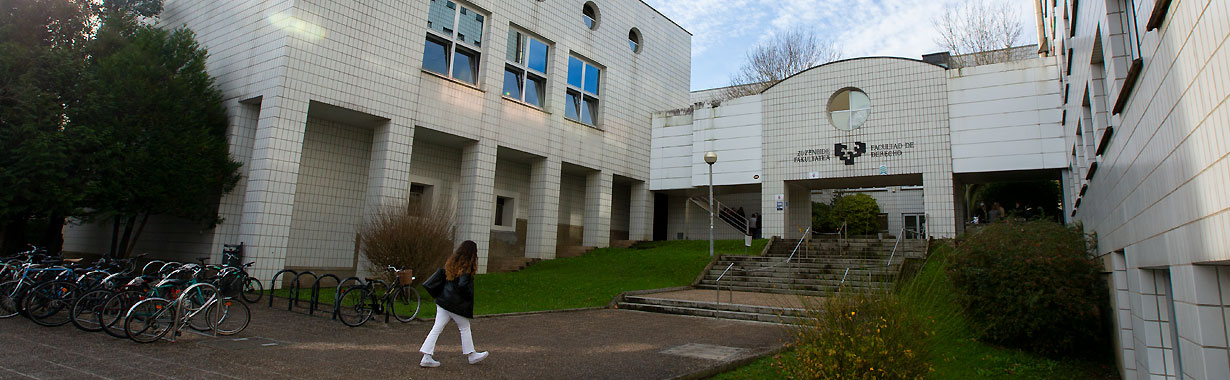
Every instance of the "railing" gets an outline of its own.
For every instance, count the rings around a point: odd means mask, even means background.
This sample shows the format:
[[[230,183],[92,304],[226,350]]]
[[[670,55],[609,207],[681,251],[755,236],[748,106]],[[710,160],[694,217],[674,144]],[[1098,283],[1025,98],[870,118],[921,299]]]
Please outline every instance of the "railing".
[[[729,270],[733,267],[734,263],[732,261],[728,266],[718,277],[715,281],[716,297],[716,303],[720,303],[720,281]],[[729,299],[729,303],[733,303],[733,285],[729,290],[730,294]]]
[[[716,199],[713,200],[714,206],[717,210],[709,210],[709,199],[705,196],[694,196],[689,199],[708,211],[712,213],[729,226],[737,230],[744,235],[750,235],[750,226],[748,218],[743,215],[739,215],[735,210],[728,207]]]
[[[916,231],[903,227],[900,231],[895,240],[893,248],[890,254],[890,257],[886,263],[882,265],[876,265],[860,267],[847,267],[840,283],[839,286],[843,286],[851,269],[860,270],[868,270],[868,283],[871,283],[872,270],[882,268],[891,267],[896,251],[905,237],[905,232],[916,232]]]

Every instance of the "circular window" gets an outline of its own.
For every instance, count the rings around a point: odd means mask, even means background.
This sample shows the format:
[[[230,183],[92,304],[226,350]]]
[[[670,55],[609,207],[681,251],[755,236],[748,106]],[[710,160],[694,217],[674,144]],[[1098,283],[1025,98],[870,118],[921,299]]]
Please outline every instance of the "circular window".
[[[837,128],[841,130],[850,131],[861,127],[868,118],[871,110],[870,102],[868,97],[865,93],[858,89],[852,88],[845,88],[835,93],[830,99],[828,103],[827,110],[831,123]]]
[[[597,6],[592,2],[586,2],[583,7],[583,19],[586,25],[589,29],[594,30],[598,27],[599,19],[599,14]]]
[[[638,53],[641,51],[642,43],[640,32],[637,28],[632,28],[628,34],[628,40],[630,48],[633,52]]]

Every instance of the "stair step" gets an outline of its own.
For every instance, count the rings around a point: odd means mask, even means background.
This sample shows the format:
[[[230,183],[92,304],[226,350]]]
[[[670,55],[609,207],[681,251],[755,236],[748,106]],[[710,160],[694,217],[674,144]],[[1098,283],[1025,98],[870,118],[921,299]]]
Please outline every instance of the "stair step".
[[[673,307],[680,307],[726,311],[763,314],[777,315],[800,316],[804,314],[804,310],[797,308],[785,308],[751,305],[684,300],[657,298],[646,296],[625,296],[623,302],[649,305],[653,305]]]
[[[728,280],[724,278],[720,283],[723,287],[728,286],[759,287],[768,288],[789,289],[812,290],[825,287],[834,287],[841,286],[843,283],[840,278],[817,280],[797,280],[789,282],[773,281],[772,279],[764,280]],[[886,288],[891,286],[892,282],[881,279],[875,279],[868,281],[865,279],[847,278],[844,283],[847,285],[879,287]],[[707,279],[699,281],[698,285],[713,285],[717,282]]]
[[[767,314],[732,311],[676,306],[670,306],[651,304],[644,304],[629,302],[620,302],[617,307],[624,309],[660,313],[728,319],[756,321],[775,323],[795,323],[799,321],[799,317],[789,316],[782,316]]]

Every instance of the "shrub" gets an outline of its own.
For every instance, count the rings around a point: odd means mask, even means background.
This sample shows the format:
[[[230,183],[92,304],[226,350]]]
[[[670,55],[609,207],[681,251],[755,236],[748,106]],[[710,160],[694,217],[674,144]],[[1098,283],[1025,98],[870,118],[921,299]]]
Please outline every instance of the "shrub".
[[[864,235],[875,234],[879,229],[877,218],[880,212],[878,204],[874,198],[866,194],[858,193],[839,197],[833,201],[833,215],[839,225],[844,220],[848,227],[850,235]]]
[[[792,353],[779,355],[774,358],[774,365],[785,379],[922,379],[933,370],[927,359],[928,336],[933,335],[929,326],[905,309],[894,296],[884,293],[839,293],[815,305],[808,305],[805,319],[793,332]]]
[[[452,231],[454,221],[454,217],[450,202],[444,201],[432,206],[427,204],[407,203],[383,206],[363,224],[359,234],[361,252],[371,263],[376,273],[387,273],[382,270],[390,265],[400,268],[413,270],[416,278],[415,283],[420,283],[444,263],[454,246]]]
[[[1100,276],[1100,266],[1087,254],[1085,237],[1079,228],[1071,228],[1049,221],[1015,222],[992,223],[978,232],[961,237],[947,271],[971,321],[979,330],[980,339],[992,343],[1024,349],[1045,355],[1074,354],[1097,355],[1107,340],[1100,315],[1107,305],[1105,285]]]
[[[835,231],[840,227],[841,221],[837,220],[831,205],[819,202],[812,202],[812,223],[813,231],[825,233],[830,233]]]

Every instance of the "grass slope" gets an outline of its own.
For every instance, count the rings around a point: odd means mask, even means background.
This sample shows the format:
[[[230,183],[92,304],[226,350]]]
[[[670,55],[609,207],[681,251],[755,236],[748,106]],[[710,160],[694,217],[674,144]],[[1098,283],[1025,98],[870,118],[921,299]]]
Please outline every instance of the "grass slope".
[[[709,262],[708,241],[663,241],[641,243],[636,249],[609,248],[597,249],[582,256],[541,261],[518,272],[479,274],[475,280],[475,314],[480,315],[606,306],[619,292],[690,285],[699,273]],[[742,240],[715,241],[715,254],[744,254],[744,248]],[[424,289],[418,288],[423,298],[419,318],[433,318],[435,313],[434,303]],[[757,240],[747,250],[748,254],[759,255],[768,240]],[[322,290],[321,299],[332,300],[333,290]],[[274,307],[285,307],[285,299],[274,302]],[[311,298],[308,291],[300,294],[301,299]],[[279,290],[274,293],[285,298],[286,290]]]

